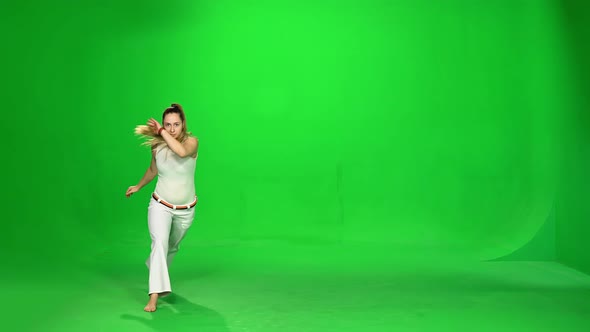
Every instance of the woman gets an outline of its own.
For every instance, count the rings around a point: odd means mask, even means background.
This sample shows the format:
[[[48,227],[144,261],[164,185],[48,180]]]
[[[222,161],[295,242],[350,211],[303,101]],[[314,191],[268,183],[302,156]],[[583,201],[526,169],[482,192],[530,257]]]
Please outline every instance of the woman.
[[[163,126],[153,118],[149,119],[146,125],[136,126],[135,133],[141,135],[149,139],[143,144],[150,146],[152,155],[151,164],[138,184],[127,189],[125,196],[129,197],[149,183],[158,175],[157,183],[148,207],[148,225],[151,238],[151,252],[146,264],[149,269],[149,300],[144,310],[150,312],[156,311],[158,297],[168,295],[171,291],[168,269],[178,249],[180,243],[193,221],[195,212],[194,208],[197,202],[194,184],[194,175],[198,150],[198,139],[187,132],[185,115],[182,108],[179,104],[173,104],[163,112],[162,121]]]

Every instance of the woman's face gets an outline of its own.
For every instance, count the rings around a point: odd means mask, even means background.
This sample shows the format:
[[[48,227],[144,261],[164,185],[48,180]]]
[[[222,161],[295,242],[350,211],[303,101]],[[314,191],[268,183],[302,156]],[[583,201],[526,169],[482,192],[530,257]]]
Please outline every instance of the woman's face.
[[[165,116],[163,123],[163,126],[167,132],[171,134],[174,138],[177,138],[180,133],[181,133],[183,128],[183,124],[179,114],[175,113],[170,113]]]

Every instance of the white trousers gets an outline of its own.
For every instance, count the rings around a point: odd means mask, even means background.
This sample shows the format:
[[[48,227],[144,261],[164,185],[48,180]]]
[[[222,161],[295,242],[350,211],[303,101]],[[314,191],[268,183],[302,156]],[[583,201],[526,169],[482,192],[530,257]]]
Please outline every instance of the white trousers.
[[[195,213],[195,207],[183,210],[175,210],[164,205],[158,202],[152,198],[148,207],[148,227],[152,242],[150,255],[146,262],[149,270],[149,294],[158,293],[165,296],[171,292],[171,284],[168,269],[178,251],[180,243],[185,236],[193,221]]]

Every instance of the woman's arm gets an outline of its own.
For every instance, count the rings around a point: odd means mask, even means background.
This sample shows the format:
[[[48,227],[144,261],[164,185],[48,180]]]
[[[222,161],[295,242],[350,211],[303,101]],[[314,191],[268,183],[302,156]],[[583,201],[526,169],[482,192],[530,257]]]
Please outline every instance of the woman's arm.
[[[192,136],[188,138],[182,143],[177,140],[170,134],[165,130],[162,130],[161,133],[162,138],[164,139],[170,149],[174,152],[180,157],[182,158],[195,155],[198,147],[198,140]]]
[[[148,121],[148,126],[151,127],[155,134],[159,134],[164,140],[170,149],[180,157],[182,158],[195,155],[198,149],[198,139],[191,137],[188,138],[182,143],[177,140],[169,133],[165,130],[160,130],[162,127],[158,121],[151,117]]]
[[[138,189],[140,189],[149,183],[154,179],[158,172],[155,157],[155,150],[152,149],[152,154],[151,163],[149,167],[146,171],[144,175],[137,185]]]
[[[129,187],[125,193],[125,196],[130,197],[137,192],[147,184],[151,182],[158,174],[158,167],[156,164],[156,151],[152,150],[152,161],[149,167],[139,182],[139,183],[134,186]]]

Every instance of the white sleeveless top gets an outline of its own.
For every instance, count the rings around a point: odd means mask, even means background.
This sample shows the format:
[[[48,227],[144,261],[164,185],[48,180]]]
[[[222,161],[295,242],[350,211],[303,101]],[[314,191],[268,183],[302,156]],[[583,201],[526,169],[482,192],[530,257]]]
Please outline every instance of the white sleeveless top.
[[[190,156],[183,158],[180,157],[167,146],[158,149],[156,153],[156,163],[158,171],[158,177],[155,191],[157,195],[167,202],[176,205],[183,205],[192,203],[195,199],[195,195],[194,176],[196,164],[196,160],[198,156],[194,158]]]

